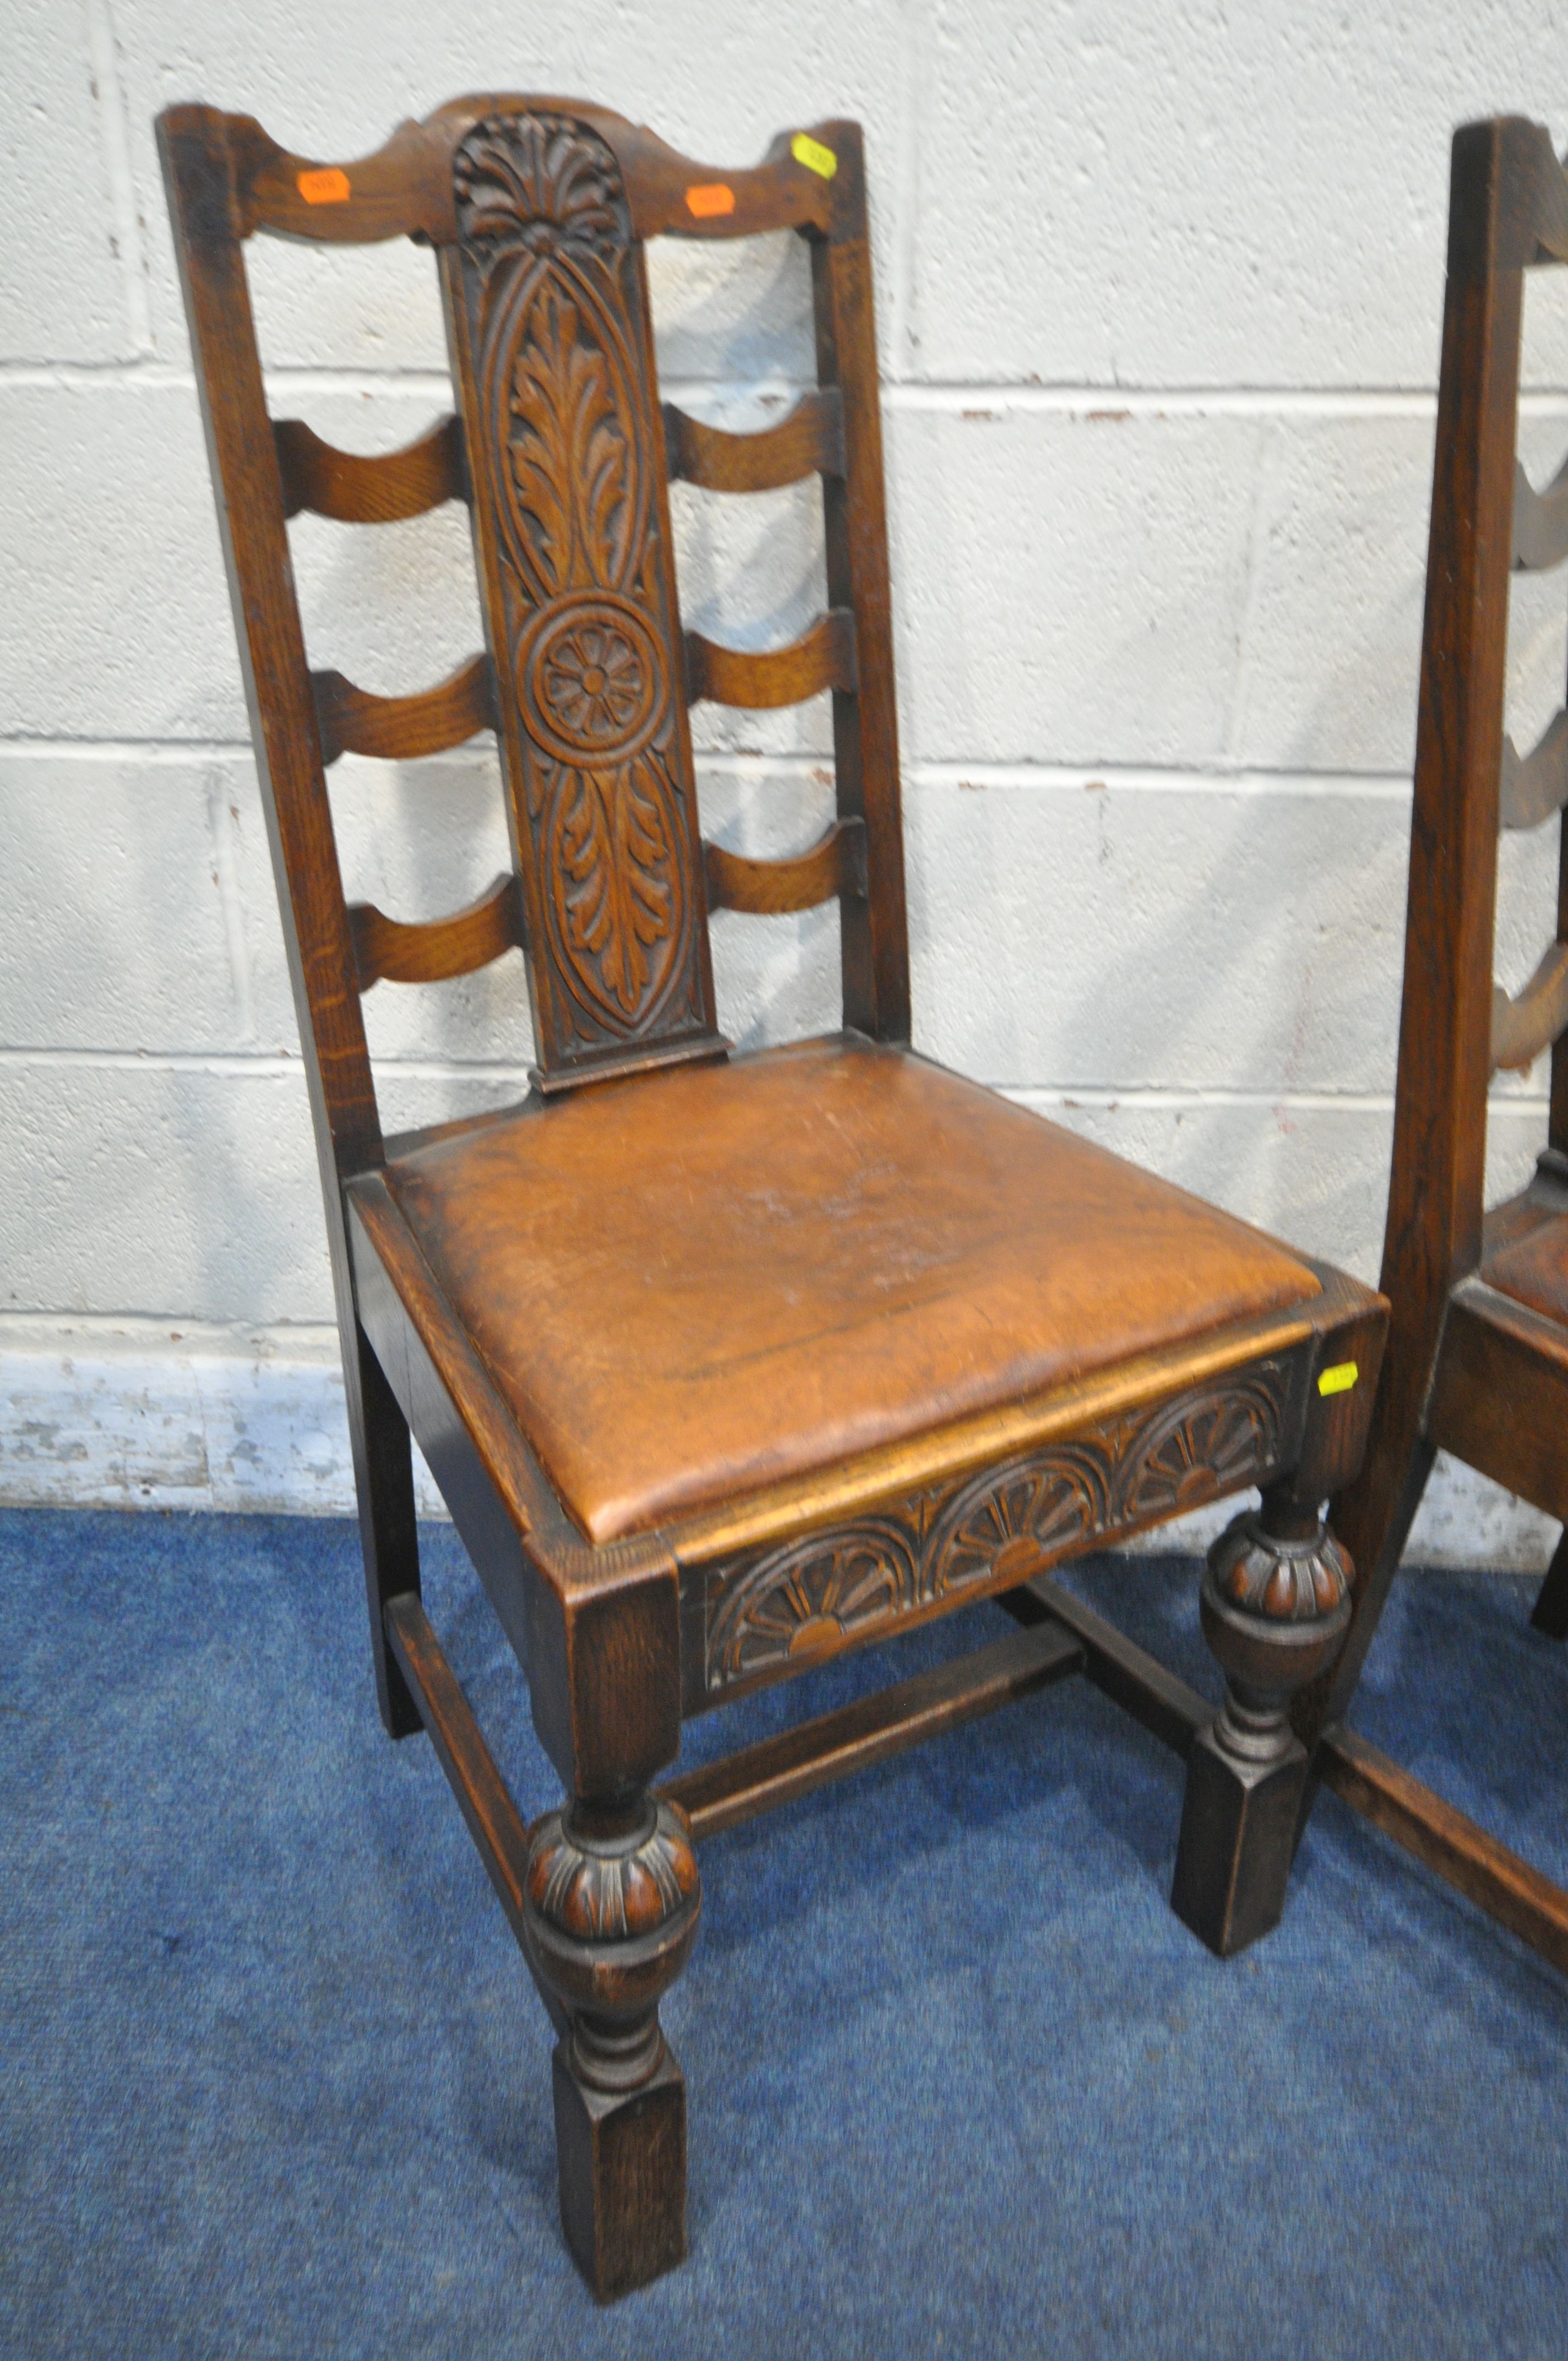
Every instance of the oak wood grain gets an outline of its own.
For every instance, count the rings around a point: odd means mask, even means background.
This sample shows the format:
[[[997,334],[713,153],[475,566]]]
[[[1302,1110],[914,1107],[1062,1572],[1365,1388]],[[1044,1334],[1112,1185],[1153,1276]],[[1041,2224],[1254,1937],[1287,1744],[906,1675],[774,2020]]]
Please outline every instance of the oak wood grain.
[[[1085,1661],[1082,1646],[1059,1625],[1046,1621],[1030,1631],[1001,1639],[982,1650],[890,1687],[667,1782],[657,1792],[684,1807],[699,1841],[980,1717],[1078,1671]]]
[[[479,654],[433,688],[397,698],[362,690],[334,669],[311,674],[323,763],[331,766],[345,751],[389,760],[407,761],[446,751],[495,726],[495,697],[489,659]]]
[[[349,906],[359,988],[367,992],[380,979],[412,984],[437,982],[476,972],[522,943],[521,903],[515,873],[507,871],[464,909],[440,920],[411,923],[392,919],[371,903]]]
[[[287,517],[305,510],[339,522],[369,523],[405,521],[451,500],[466,500],[468,496],[461,423],[455,415],[443,419],[424,435],[399,450],[374,456],[351,455],[323,441],[302,420],[280,419],[273,424]]]
[[[662,411],[669,476],[714,492],[744,493],[782,488],[817,473],[842,476],[844,469],[842,396],[838,387],[828,387],[805,393],[786,418],[768,429],[739,434],[700,422],[668,402]]]
[[[762,860],[746,857],[707,841],[704,847],[707,900],[710,910],[724,908],[758,915],[775,915],[808,909],[838,895],[865,895],[864,823],[835,819],[814,846],[796,857]]]
[[[692,704],[706,699],[741,708],[765,709],[798,703],[830,687],[852,694],[858,683],[854,613],[848,608],[835,608],[821,617],[806,634],[781,649],[759,653],[723,646],[691,630],[685,635],[686,694]]]
[[[1322,1781],[1348,1804],[1561,1971],[1568,1971],[1568,1894],[1431,1789],[1353,1731],[1336,1724],[1322,1734],[1316,1763]]]

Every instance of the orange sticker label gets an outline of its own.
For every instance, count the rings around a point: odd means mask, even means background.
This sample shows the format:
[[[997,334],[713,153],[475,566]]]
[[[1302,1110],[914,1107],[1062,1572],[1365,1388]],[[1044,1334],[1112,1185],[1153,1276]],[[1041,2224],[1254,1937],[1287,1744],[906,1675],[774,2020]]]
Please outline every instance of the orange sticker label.
[[[688,211],[696,218],[709,218],[731,214],[735,208],[734,191],[728,184],[715,183],[689,186],[685,193]]]
[[[338,167],[304,170],[297,176],[297,188],[306,203],[313,205],[335,203],[348,201],[352,192],[347,174]]]

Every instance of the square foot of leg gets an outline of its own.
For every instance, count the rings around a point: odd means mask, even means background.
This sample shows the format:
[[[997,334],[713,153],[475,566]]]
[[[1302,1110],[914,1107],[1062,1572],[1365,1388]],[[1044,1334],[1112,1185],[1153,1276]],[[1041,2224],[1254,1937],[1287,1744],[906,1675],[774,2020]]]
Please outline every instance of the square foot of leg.
[[[1281,1917],[1301,1806],[1307,1767],[1306,1752],[1296,1740],[1284,1758],[1261,1767],[1236,1763],[1220,1749],[1211,1727],[1198,1733],[1189,1755],[1183,1813],[1171,1899],[1176,1915],[1217,1955],[1229,1958],[1271,1930]]]
[[[565,2043],[554,2052],[553,2073],[562,2225],[572,2254],[598,2301],[606,2303],[651,2281],[683,2260],[686,2253],[685,2201],[685,2097],[683,2073],[669,2048],[651,2081],[630,2093],[604,2092],[580,2083],[570,2070]]]

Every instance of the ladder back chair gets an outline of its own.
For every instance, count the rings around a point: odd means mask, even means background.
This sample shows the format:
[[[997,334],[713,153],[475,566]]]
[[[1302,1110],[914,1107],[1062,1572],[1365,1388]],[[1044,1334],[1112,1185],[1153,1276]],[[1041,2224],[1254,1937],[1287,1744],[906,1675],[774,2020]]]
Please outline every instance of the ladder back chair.
[[[1559,712],[1534,750],[1522,758],[1504,730],[1509,573],[1553,567],[1568,557],[1568,465],[1539,493],[1515,458],[1524,276],[1534,266],[1568,262],[1568,181],[1544,127],[1517,117],[1463,126],[1453,143],[1446,287],[1419,702],[1404,976],[1390,1186],[1380,1285],[1393,1305],[1387,1356],[1364,1466],[1333,1511],[1358,1569],[1350,1635],[1331,1679],[1302,1694],[1296,1717],[1327,1783],[1560,1965],[1568,1969],[1568,1897],[1342,1725],[1438,1449],[1448,1451],[1557,1518],[1568,1519],[1568,832],[1560,830],[1557,939],[1516,998],[1492,981],[1498,829],[1538,829],[1568,807],[1568,712]],[[1488,1084],[1500,1069],[1526,1070],[1552,1049],[1548,1142],[1522,1194],[1485,1211]],[[1559,1544],[1533,1614],[1537,1627],[1561,1639],[1568,1630],[1568,1538]]]
[[[342,167],[287,155],[251,119],[184,104],[160,118],[163,151],[318,1134],[344,1346],[378,1697],[390,1733],[427,1729],[559,2035],[553,2071],[563,2223],[572,2252],[601,2298],[646,2281],[685,2253],[685,2092],[657,2006],[691,1951],[701,1902],[696,1840],[1067,1673],[1085,1671],[1189,1760],[1173,1905],[1217,1952],[1238,1950],[1278,1918],[1307,1766],[1287,1701],[1341,1643],[1350,1571],[1319,1510],[1358,1463],[1387,1314],[1374,1293],[913,1052],[878,390],[861,130],[839,120],[781,137],[757,170],[700,168],[616,115],[576,101],[488,94],[455,102]],[[456,414],[395,456],[350,458],[266,409],[242,249],[253,234],[355,242],[410,236],[435,248],[448,328]],[[488,646],[443,686],[387,699],[308,664],[285,521],[299,509],[372,523],[453,500],[469,505]],[[657,405],[643,242],[794,229],[810,244],[819,383],[779,425],[737,436]],[[407,760],[484,730],[498,738],[515,864],[475,906],[431,925],[344,902],[324,776],[342,750]],[[527,961],[536,1032],[536,1084],[518,1108],[397,1140],[381,1135],[360,1006],[364,992],[463,973],[517,949]],[[791,647],[748,654],[682,631],[666,493],[670,477],[730,494],[820,478],[828,610]],[[838,818],[809,850],[771,863],[701,843],[686,711],[694,699],[771,707],[832,691]],[[1045,1576],[1053,1561],[1255,1484],[1265,1488],[1211,1563],[1201,1612],[1228,1683],[1220,1716]],[[420,1603],[411,1427],[527,1675],[534,1724],[566,1790],[564,1807],[523,1827]],[[659,1786],[689,1715],[983,1597],[1001,1597],[1020,1626],[969,1659]],[[836,896],[840,913],[843,1032],[782,1049],[732,1057],[715,1017],[708,912],[793,912]]]

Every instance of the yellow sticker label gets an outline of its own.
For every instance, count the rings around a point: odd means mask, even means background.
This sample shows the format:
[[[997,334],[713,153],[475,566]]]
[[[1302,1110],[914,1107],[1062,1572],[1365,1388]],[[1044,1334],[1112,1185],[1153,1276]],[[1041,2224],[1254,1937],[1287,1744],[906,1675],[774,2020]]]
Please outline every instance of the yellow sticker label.
[[[1353,1360],[1326,1367],[1320,1375],[1318,1380],[1318,1390],[1321,1396],[1326,1397],[1350,1390],[1357,1384],[1359,1374],[1358,1365]]]
[[[352,193],[347,174],[338,167],[303,170],[297,177],[298,191],[306,203],[313,205],[335,203],[348,201]]]
[[[728,215],[735,211],[735,196],[732,189],[726,183],[690,185],[685,192],[685,201],[689,211],[696,218],[706,218]]]
[[[824,179],[830,179],[836,174],[838,159],[834,151],[805,132],[794,135],[791,143],[791,154],[796,161]]]

